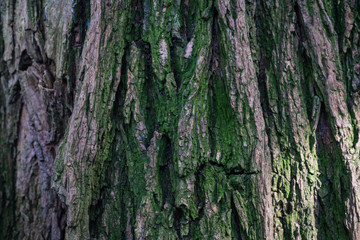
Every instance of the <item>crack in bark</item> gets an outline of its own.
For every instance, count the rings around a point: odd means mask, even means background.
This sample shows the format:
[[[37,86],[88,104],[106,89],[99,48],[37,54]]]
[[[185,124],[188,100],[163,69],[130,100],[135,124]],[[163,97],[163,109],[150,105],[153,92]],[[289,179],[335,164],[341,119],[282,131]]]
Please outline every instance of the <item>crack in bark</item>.
[[[180,208],[176,208],[175,211],[174,216],[174,220],[173,225],[176,231],[177,235],[177,240],[183,240],[181,232],[181,220],[182,216],[183,212],[182,214],[182,209]]]
[[[165,135],[163,135],[162,140],[163,138],[164,150],[165,151],[164,158],[164,165],[160,165],[160,176],[159,180],[161,185],[162,191],[162,207],[163,209],[166,204],[170,204],[170,206],[174,205],[175,199],[174,201],[174,196],[172,182],[171,175],[174,174],[173,154],[173,149],[172,144],[169,138]]]
[[[236,239],[244,240],[241,233],[241,221],[237,212],[237,208],[235,206],[233,197],[232,195],[231,202],[231,217],[233,228],[235,229],[233,237]]]

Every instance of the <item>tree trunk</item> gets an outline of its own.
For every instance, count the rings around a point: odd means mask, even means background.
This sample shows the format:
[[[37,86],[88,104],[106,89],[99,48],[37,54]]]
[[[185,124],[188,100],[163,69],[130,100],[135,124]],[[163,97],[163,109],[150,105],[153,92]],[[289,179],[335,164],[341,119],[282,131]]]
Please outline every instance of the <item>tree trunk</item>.
[[[127,0],[1,0],[0,73],[0,239],[267,239],[360,239],[360,174],[359,163],[360,143],[359,136],[360,114],[360,2],[356,0]]]

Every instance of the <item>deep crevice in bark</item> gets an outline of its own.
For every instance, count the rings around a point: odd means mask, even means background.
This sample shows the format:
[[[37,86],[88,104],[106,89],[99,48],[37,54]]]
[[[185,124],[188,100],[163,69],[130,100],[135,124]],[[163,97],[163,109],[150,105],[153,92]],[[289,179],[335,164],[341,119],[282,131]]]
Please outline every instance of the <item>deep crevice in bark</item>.
[[[201,227],[200,224],[201,219],[203,219],[205,212],[204,214],[205,208],[205,201],[204,190],[201,186],[204,180],[204,178],[202,174],[204,169],[205,165],[203,165],[199,167],[195,173],[195,186],[196,200],[198,211],[198,217],[195,219],[191,220],[191,224],[195,224],[194,225],[192,229],[194,233],[195,232]]]
[[[220,31],[218,23],[218,12],[213,5],[213,17],[212,34],[210,54],[209,69],[211,74],[209,80],[208,87],[209,91],[210,107],[210,127],[208,128],[209,132],[209,139],[211,151],[210,153],[211,159],[215,157],[216,143],[215,135],[217,134],[212,131],[214,130],[216,125],[217,99],[216,89],[216,84],[222,84],[225,89],[225,84],[221,77],[221,70],[219,66],[220,56],[219,47],[220,39],[219,37]],[[226,106],[229,107],[231,106]]]
[[[103,203],[106,198],[105,194],[106,186],[103,186],[100,191],[100,195],[96,203],[90,206],[88,210],[89,214],[89,221],[90,237],[96,239],[98,238],[99,234],[99,229],[101,229],[101,224],[102,216],[104,209],[104,203]]]
[[[241,226],[241,221],[237,212],[237,209],[234,203],[234,196],[232,196],[231,203],[231,217],[232,227],[234,231],[232,231],[232,237],[236,239],[240,239],[243,240]]]
[[[276,82],[279,77],[277,68],[281,66],[274,66],[276,64],[272,58],[272,50],[273,52],[276,45],[276,41],[270,31],[271,27],[270,23],[272,20],[272,16],[268,14],[268,10],[263,1],[257,1],[255,9],[255,17],[256,35],[257,41],[259,45],[259,56],[258,67],[259,69],[257,78],[262,110],[265,121],[265,128],[268,136],[271,136],[270,130],[273,128],[279,133],[275,119],[278,118],[282,119],[282,117],[279,113],[273,112],[270,106],[269,98],[269,94],[272,90],[278,95],[282,92],[279,87],[280,84],[271,82],[272,81]],[[274,89],[269,89],[267,80],[271,85],[277,87]],[[270,147],[272,139],[269,137],[268,139]],[[279,99],[278,99],[276,104],[280,107]],[[279,122],[284,122],[283,120]]]
[[[345,6],[345,1],[334,1],[333,5],[334,17],[335,20],[334,27],[337,34],[337,38],[339,54],[343,52],[344,35],[345,23],[345,18],[344,20],[346,10],[344,4]]]
[[[272,41],[271,37],[268,34],[266,30],[266,23],[264,23],[264,17],[265,19],[264,13],[264,9],[263,2],[257,1],[255,8],[255,18],[256,34],[257,42],[259,43],[259,47],[258,56],[259,54],[258,67],[259,69],[257,78],[259,91],[260,95],[260,102],[264,119],[271,119],[273,118],[271,110],[269,106],[269,99],[267,86],[266,77],[268,73],[267,72],[270,66],[270,62],[267,51],[269,51],[268,46],[266,46],[262,43],[267,43]],[[265,127],[268,137],[270,134],[270,130],[271,126],[269,126],[269,121],[265,121]],[[271,140],[269,137],[268,141],[270,142]]]
[[[181,233],[181,221],[183,214],[182,209],[180,208],[176,208],[175,211],[174,216],[174,220],[173,225],[176,231],[178,238],[177,240],[181,240],[183,239]]]
[[[73,3],[73,8],[72,29],[70,38],[71,48],[78,48],[80,53],[82,49],[86,34],[86,32],[88,28],[90,20],[90,0],[74,0]]]
[[[343,161],[340,148],[334,137],[330,126],[328,113],[325,110],[324,104],[322,103],[319,122],[316,133],[317,145],[316,151],[318,156],[321,186],[318,192],[318,199],[319,203],[317,211],[318,211],[316,221],[319,231],[319,235],[325,239],[350,239],[349,231],[344,224],[346,217],[346,209],[345,202],[349,195],[349,191],[351,183],[349,177],[342,173],[347,172],[346,167]]]
[[[164,150],[164,164],[160,166],[160,178],[159,178],[161,186],[162,192],[162,208],[163,206],[164,208],[165,204],[170,204],[170,206],[174,205],[174,196],[172,182],[171,175],[174,174],[173,153],[173,148],[170,138],[165,135],[163,135],[162,140],[163,138]]]
[[[195,26],[195,22],[193,18],[194,12],[195,9],[196,11],[196,7],[191,5],[195,1],[187,0],[181,0],[180,7],[182,14],[183,19],[182,30],[182,36],[189,42],[193,36],[193,31]]]
[[[182,40],[175,37],[172,37],[171,40],[170,50],[171,66],[172,71],[174,75],[174,77],[176,84],[177,91],[179,91],[181,86],[181,79],[180,77],[181,73],[181,69],[179,69],[179,62],[177,52],[177,48],[182,48]]]
[[[82,55],[82,51],[86,36],[86,33],[90,23],[90,0],[73,0],[72,10],[73,14],[72,19],[71,28],[68,45],[69,49],[66,57],[68,62],[65,76],[62,76],[61,80],[65,90],[64,99],[67,111],[71,114],[75,100],[77,87],[77,81],[82,82],[84,75],[81,73],[79,79],[77,79],[77,74],[80,69],[80,59]]]
[[[32,60],[29,55],[28,55],[26,50],[24,50],[21,55],[19,63],[19,70],[24,71],[26,71],[28,67],[30,67],[32,64]]]
[[[57,208],[56,211],[58,212],[57,216],[59,225],[58,226],[61,232],[60,233],[60,240],[65,240],[65,234],[67,223],[67,216],[66,211],[67,213],[67,207],[65,203],[60,200],[60,198],[58,198],[59,203]]]
[[[148,135],[145,141],[145,144],[146,148],[150,145],[150,141],[153,136],[156,129],[158,129],[158,123],[154,117],[155,115],[156,117],[156,109],[154,105],[155,103],[155,97],[156,97],[154,93],[155,89],[154,76],[152,64],[153,58],[152,56],[150,43],[144,41],[140,41],[142,42],[142,48],[141,48],[145,58],[145,73],[146,71],[144,86],[144,92],[141,94],[145,94],[147,96],[146,107],[145,106],[146,111],[145,118],[146,124],[148,127]]]
[[[120,63],[121,67],[120,72],[120,81],[115,93],[115,98],[114,105],[112,109],[112,117],[116,124],[118,130],[119,128],[120,120],[122,116],[122,108],[124,104],[125,99],[124,96],[126,96],[126,76],[128,65],[127,67],[127,62],[126,60],[129,53],[130,48],[128,43],[126,43],[124,48],[124,52]]]

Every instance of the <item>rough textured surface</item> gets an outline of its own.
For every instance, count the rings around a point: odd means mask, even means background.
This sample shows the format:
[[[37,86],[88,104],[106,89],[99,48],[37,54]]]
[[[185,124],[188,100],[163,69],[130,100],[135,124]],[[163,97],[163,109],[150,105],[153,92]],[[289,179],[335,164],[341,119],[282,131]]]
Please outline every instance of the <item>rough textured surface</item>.
[[[359,167],[360,83],[360,2],[356,0],[268,0],[259,1],[239,0],[25,0],[1,0],[0,52],[2,59],[0,66],[0,239],[327,239],[360,239],[360,171]]]

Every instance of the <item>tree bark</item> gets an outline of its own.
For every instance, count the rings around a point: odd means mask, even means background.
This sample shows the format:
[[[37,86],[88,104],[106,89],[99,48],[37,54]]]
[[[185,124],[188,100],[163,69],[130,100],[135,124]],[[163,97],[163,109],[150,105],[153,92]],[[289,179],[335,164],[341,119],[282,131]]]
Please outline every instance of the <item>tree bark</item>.
[[[359,167],[360,81],[360,2],[356,0],[265,0],[259,1],[237,0],[1,0],[0,53],[2,57],[0,95],[0,239],[354,239],[360,239],[360,171]]]

